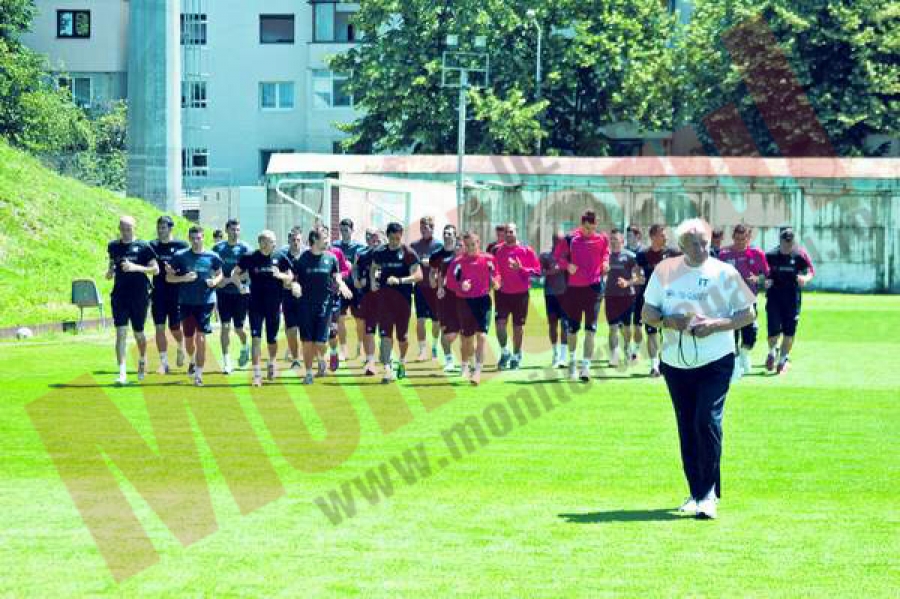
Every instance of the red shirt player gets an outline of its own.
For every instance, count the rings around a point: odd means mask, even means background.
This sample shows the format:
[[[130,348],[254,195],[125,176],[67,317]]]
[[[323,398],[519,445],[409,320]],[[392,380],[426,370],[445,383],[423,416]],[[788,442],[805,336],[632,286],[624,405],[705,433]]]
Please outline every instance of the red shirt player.
[[[513,370],[518,369],[522,359],[521,352],[529,305],[529,291],[532,277],[539,276],[541,272],[539,259],[532,248],[520,243],[517,237],[517,225],[509,222],[505,229],[505,242],[497,248],[494,254],[501,281],[501,287],[495,292],[497,336],[501,349],[501,355],[497,369],[502,370],[508,367]],[[511,313],[513,318],[513,354],[507,348],[507,323]]]

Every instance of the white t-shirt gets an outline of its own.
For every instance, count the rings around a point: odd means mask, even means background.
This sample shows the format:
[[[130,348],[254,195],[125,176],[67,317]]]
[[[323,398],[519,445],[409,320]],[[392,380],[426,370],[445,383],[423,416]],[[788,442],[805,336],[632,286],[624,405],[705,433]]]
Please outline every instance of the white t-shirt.
[[[645,303],[661,311],[664,316],[689,314],[705,316],[711,318],[727,318],[754,305],[754,295],[734,267],[710,256],[698,267],[689,267],[682,256],[664,259],[656,268],[649,280],[645,292]],[[703,338],[695,337],[686,331],[682,333],[671,329],[663,329],[661,360],[668,365],[677,368],[695,368],[706,365],[734,352],[735,344],[733,331],[717,332]]]

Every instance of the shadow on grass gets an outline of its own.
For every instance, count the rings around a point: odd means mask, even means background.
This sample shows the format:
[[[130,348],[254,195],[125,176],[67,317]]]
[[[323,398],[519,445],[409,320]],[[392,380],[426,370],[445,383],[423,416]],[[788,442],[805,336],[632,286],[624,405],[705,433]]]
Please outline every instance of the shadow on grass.
[[[666,508],[664,509],[642,510],[616,510],[596,512],[558,514],[559,518],[564,519],[566,523],[581,524],[588,524],[610,522],[636,522],[681,520],[692,519],[689,515],[680,515],[672,509]]]

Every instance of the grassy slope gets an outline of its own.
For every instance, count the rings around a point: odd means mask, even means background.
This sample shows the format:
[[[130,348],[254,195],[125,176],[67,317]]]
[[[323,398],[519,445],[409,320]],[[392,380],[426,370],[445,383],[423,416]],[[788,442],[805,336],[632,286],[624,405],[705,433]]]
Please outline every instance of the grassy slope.
[[[117,217],[122,214],[130,214],[137,218],[140,237],[152,239],[159,211],[148,203],[137,199],[123,198],[105,190],[91,187],[54,173],[26,154],[10,147],[0,138],[0,327],[36,324],[76,318],[79,310],[69,304],[71,279],[92,277],[100,285],[102,294],[107,300],[111,284],[103,277],[106,267],[105,245],[117,235]],[[184,237],[186,220],[179,219],[178,235]]]
[[[306,392],[333,399],[336,381],[350,384],[347,392],[363,426],[360,444],[353,456],[336,470],[315,474],[298,472],[287,463],[260,415],[281,385],[250,392],[245,371],[228,378],[211,372],[202,391],[188,386],[186,376],[149,377],[147,385],[162,384],[188,401],[197,394],[217,404],[227,395],[219,383],[232,386],[285,487],[285,497],[242,517],[205,442],[198,439],[220,529],[191,547],[182,547],[128,483],[124,490],[161,554],[161,562],[119,585],[113,581],[23,407],[84,372],[94,373],[97,382],[153,447],[154,434],[140,388],[110,389],[113,361],[110,337],[83,336],[76,343],[0,344],[0,377],[5,397],[0,414],[0,595],[21,596],[243,596],[474,597],[723,596],[786,597],[895,596],[900,584],[900,516],[897,483],[900,478],[899,402],[900,372],[889,358],[900,350],[895,332],[900,326],[899,298],[813,294],[807,297],[792,371],[785,377],[746,376],[729,394],[725,421],[724,498],[719,521],[709,523],[674,517],[667,511],[685,496],[672,411],[663,383],[638,376],[610,376],[583,395],[412,486],[395,482],[395,496],[372,507],[359,497],[359,516],[335,528],[311,500],[417,443],[425,442],[434,465],[441,456],[440,430],[519,389],[549,356],[528,353],[524,371],[505,374],[475,390],[426,366],[411,365],[411,378],[398,384],[415,420],[389,435],[380,432],[370,408],[390,401],[392,389],[342,373],[307,390],[289,377],[285,386],[312,430],[321,431]],[[455,398],[432,413],[424,410],[420,397],[450,389]],[[542,323],[535,317],[529,324],[526,343],[544,348]],[[85,389],[70,388],[82,404],[91,400]],[[765,351],[758,347],[754,362],[760,365]],[[646,373],[644,361],[633,375]]]

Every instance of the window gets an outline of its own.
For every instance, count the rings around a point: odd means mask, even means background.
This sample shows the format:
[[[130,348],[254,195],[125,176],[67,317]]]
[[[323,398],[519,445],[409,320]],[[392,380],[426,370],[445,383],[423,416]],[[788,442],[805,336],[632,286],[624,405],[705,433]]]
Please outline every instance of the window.
[[[353,99],[348,89],[349,83],[348,76],[344,73],[336,73],[329,70],[313,70],[313,107],[318,109],[342,107],[353,107]]]
[[[91,18],[89,10],[57,10],[57,38],[70,38],[83,39],[90,38],[91,30]]]
[[[182,81],[181,88],[181,108],[207,108],[207,85],[206,81]]]
[[[349,4],[333,1],[313,2],[313,42],[353,42],[357,39],[354,26],[350,21],[357,8],[356,4]]]
[[[294,15],[260,15],[260,44],[293,44],[295,36],[294,31]]]
[[[266,110],[288,110],[294,108],[294,82],[261,82],[259,85],[259,104],[261,109]]]
[[[58,80],[58,86],[67,90],[71,95],[72,101],[78,106],[85,108],[90,106],[92,101],[92,85],[90,77],[60,77]]]
[[[289,149],[266,149],[260,150],[260,176],[265,176],[272,156],[278,153],[294,153],[293,149],[287,148]]]
[[[207,45],[207,15],[202,13],[184,13],[180,15],[181,33],[181,45]]]
[[[187,178],[194,177],[208,177],[208,150],[204,148],[184,148],[182,151],[182,176]]]

